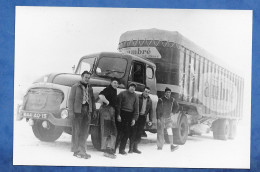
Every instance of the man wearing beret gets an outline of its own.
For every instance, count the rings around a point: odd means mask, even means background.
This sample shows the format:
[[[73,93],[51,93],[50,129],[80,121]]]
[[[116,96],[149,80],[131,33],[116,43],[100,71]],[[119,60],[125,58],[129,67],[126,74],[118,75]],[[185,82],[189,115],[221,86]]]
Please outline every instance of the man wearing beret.
[[[156,111],[157,123],[157,144],[158,150],[162,150],[164,142],[164,129],[168,129],[165,131],[167,131],[170,143],[170,150],[173,151],[179,148],[178,147],[178,146],[173,145],[173,134],[172,130],[173,126],[173,122],[171,118],[171,115],[176,113],[178,111],[179,107],[179,106],[176,100],[172,97],[171,96],[171,89],[167,87],[166,87],[165,91],[165,95],[161,98],[159,98]]]
[[[116,146],[120,143],[119,150],[119,154],[126,155],[125,149],[127,141],[130,135],[131,127],[134,126],[136,121],[137,121],[139,114],[139,100],[137,95],[135,92],[136,84],[132,82],[131,84],[130,82],[128,89],[126,90],[121,92],[118,96],[117,116],[118,126],[118,133],[117,137]]]

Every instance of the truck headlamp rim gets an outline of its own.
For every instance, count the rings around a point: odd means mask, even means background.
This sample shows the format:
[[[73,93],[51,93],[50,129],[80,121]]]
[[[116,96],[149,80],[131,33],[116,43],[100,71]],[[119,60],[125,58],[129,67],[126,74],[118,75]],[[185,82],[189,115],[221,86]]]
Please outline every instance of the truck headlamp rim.
[[[63,109],[61,112],[61,117],[62,119],[66,119],[69,115],[69,113],[67,109]]]

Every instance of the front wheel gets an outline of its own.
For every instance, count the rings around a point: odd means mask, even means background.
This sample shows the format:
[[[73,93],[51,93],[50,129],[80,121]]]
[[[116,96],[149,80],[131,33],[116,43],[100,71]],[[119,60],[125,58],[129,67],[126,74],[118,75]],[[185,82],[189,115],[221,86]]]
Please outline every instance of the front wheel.
[[[188,133],[188,122],[187,117],[186,115],[182,115],[182,116],[178,125],[178,128],[173,128],[173,143],[181,145],[185,144],[187,139]]]
[[[63,132],[63,128],[59,126],[56,126],[47,121],[44,122],[47,122],[47,126],[48,127],[44,128],[42,123],[45,121],[41,120],[36,120],[34,125],[32,127],[33,132],[36,137],[40,140],[46,142],[53,142],[57,140],[61,135]]]

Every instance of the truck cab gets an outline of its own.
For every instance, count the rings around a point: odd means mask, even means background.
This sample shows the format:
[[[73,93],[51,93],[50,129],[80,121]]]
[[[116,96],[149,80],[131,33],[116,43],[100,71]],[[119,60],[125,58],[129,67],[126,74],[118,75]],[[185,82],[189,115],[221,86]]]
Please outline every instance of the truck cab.
[[[90,80],[90,83],[93,88],[95,98],[97,98],[100,91],[110,84],[110,79],[114,77],[118,78],[121,83],[118,89],[118,93],[127,88],[127,87],[130,82],[134,82],[137,84],[136,93],[140,95],[146,85],[152,90],[150,96],[153,101],[153,108],[155,109],[158,98],[157,97],[156,81],[155,72],[156,68],[154,63],[146,59],[132,55],[123,53],[102,52],[94,54],[88,55],[81,58],[76,68],[75,73],[54,73],[48,74],[35,81],[27,91],[23,99],[23,103],[18,107],[17,118],[19,121],[25,118],[32,127],[32,130],[34,134],[39,140],[44,141],[52,142],[58,139],[63,132],[71,134],[72,118],[68,112],[68,99],[70,92],[71,86],[81,80],[81,73],[86,70],[92,73]],[[92,124],[91,129],[91,136],[94,147],[99,148],[99,126]],[[156,117],[154,109],[153,119],[154,127],[149,129],[155,129],[156,125]],[[97,111],[99,108],[99,104],[97,103]]]

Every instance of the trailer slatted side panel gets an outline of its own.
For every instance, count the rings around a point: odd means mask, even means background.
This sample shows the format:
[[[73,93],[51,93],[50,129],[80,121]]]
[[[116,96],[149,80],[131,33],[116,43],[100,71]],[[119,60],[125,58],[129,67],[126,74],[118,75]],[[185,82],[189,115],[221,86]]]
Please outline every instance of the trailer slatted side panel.
[[[217,110],[220,105],[220,95],[221,81],[221,70],[219,66],[218,65],[216,71],[217,69],[217,84],[218,90],[216,94],[217,98],[217,102],[216,106]],[[220,113],[221,112],[217,111],[217,115],[220,115]]]
[[[184,88],[184,101],[188,101],[188,86],[189,82],[188,84],[189,70],[189,52],[186,48],[185,51],[185,73]]]
[[[189,83],[190,81],[189,86],[189,98],[190,102],[193,102],[194,96],[194,55],[196,55],[192,52],[191,51],[190,58],[190,62],[189,69],[190,67],[189,78]]]
[[[179,100],[183,101],[184,99],[184,90],[185,74],[185,52],[184,52],[185,50],[182,46],[180,49],[180,53],[179,68],[179,86],[181,87],[180,91],[181,89],[179,96]]]
[[[203,95],[204,85],[203,87],[204,83],[203,85],[204,81],[204,70],[205,68],[204,63],[204,59],[205,58],[201,57],[200,64],[200,77],[199,92],[200,104],[202,104],[204,100],[202,99],[204,99]]]
[[[196,61],[194,62],[196,62],[195,67],[195,72],[194,77],[195,75],[194,93],[194,103],[198,103],[198,92],[199,78],[199,72],[200,68],[199,68],[200,66],[199,55],[196,54],[196,58],[195,56]]]

